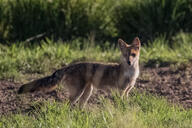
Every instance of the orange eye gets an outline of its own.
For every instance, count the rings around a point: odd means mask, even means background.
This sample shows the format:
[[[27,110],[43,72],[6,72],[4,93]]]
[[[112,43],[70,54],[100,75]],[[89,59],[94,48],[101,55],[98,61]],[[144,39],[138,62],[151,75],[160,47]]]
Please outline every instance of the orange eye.
[[[131,56],[134,57],[137,55],[134,53],[132,53]]]

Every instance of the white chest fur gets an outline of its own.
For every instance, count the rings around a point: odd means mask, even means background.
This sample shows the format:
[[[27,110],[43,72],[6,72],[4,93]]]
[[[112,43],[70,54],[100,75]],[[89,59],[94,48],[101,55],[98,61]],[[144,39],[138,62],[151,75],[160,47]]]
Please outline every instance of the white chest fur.
[[[125,70],[124,71],[124,75],[123,73],[124,77],[132,79],[137,79],[137,78],[139,75],[139,68],[137,67],[131,67],[133,66],[130,67]]]

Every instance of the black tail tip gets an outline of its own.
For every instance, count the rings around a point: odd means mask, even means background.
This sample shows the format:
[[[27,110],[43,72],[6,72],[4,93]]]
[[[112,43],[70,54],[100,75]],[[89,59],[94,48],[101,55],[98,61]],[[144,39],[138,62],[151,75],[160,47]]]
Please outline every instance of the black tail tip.
[[[20,94],[24,93],[23,92],[23,87],[20,87],[17,93]]]

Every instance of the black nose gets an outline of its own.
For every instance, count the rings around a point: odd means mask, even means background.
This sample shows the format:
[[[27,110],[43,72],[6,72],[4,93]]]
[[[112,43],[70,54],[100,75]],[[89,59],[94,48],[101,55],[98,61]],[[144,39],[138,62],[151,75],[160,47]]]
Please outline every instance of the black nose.
[[[126,64],[131,65],[131,62],[129,61],[126,62],[128,63]]]

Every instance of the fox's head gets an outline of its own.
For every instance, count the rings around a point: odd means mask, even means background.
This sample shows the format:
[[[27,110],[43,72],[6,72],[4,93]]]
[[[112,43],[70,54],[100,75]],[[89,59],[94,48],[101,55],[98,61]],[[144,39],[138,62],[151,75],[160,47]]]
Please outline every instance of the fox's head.
[[[129,45],[121,39],[118,40],[118,42],[120,49],[122,53],[123,61],[123,63],[129,66],[131,66],[135,64],[135,62],[138,62],[140,53],[140,49],[141,45],[140,41],[138,37],[137,37],[131,42],[133,43]]]

